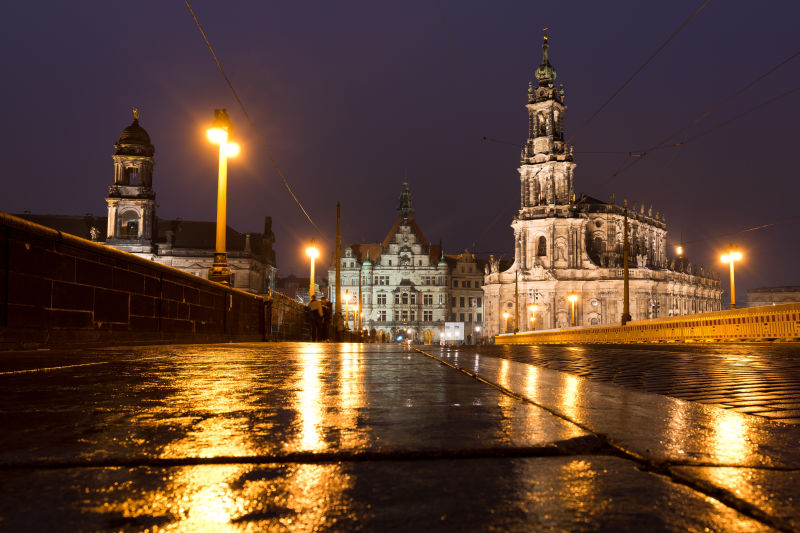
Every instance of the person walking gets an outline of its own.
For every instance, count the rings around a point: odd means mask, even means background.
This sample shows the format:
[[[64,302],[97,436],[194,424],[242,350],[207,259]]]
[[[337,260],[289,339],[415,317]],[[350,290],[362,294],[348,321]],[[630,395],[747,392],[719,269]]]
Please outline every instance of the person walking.
[[[321,340],[329,341],[332,337],[331,332],[332,305],[330,301],[324,295],[321,301],[323,309],[323,318],[321,336]]]
[[[310,304],[309,305],[309,309],[311,317],[311,333],[312,341],[315,342],[321,340],[321,334],[323,318],[323,309],[322,304],[316,297],[316,295],[312,295]]]

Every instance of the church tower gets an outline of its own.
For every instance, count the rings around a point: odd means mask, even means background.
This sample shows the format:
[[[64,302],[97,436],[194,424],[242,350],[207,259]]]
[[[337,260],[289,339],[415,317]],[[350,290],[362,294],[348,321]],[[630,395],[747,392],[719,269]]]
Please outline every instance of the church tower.
[[[519,169],[521,184],[521,205],[518,219],[540,218],[557,206],[567,206],[573,202],[573,180],[574,166],[571,147],[566,144],[564,137],[564,88],[555,88],[556,71],[550,63],[548,55],[549,46],[547,34],[543,41],[543,55],[542,62],[535,73],[539,85],[534,90],[533,83],[529,84],[527,109],[528,117],[528,138],[521,155],[521,165]]]
[[[404,180],[400,198],[399,205],[397,209],[398,215],[402,219],[403,223],[407,223],[408,219],[413,218],[414,209],[412,206],[412,199],[408,182]]]
[[[109,187],[109,193],[106,199],[108,206],[107,244],[128,252],[148,254],[153,252],[153,242],[155,234],[155,194],[152,188],[152,180],[154,147],[146,130],[140,126],[138,110],[133,110],[134,119],[131,125],[124,129],[115,145],[114,160],[114,184]]]

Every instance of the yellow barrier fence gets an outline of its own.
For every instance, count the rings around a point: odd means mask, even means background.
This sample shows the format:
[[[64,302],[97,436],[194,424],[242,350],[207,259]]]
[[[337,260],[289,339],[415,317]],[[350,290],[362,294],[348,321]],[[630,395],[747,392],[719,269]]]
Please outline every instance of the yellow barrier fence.
[[[718,342],[791,341],[800,340],[800,303],[758,307],[653,319],[630,322],[625,326],[614,325],[594,326],[499,335],[495,337],[495,344],[558,344],[581,343],[649,343],[672,342]]]

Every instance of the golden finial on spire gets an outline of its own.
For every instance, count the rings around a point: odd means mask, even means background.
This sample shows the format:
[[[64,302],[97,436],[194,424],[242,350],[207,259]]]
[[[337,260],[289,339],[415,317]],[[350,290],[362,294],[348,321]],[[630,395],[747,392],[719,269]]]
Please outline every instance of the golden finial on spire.
[[[136,108],[133,109],[133,114],[134,120],[137,120],[138,122],[139,116],[139,110]]]

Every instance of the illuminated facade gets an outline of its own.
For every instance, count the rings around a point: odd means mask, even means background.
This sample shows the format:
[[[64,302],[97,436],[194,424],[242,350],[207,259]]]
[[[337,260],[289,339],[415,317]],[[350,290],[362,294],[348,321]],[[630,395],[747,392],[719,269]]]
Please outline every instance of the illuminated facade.
[[[121,133],[114,150],[114,183],[109,187],[107,199],[108,217],[22,214],[18,216],[55,229],[97,242],[173,267],[191,274],[206,278],[214,257],[216,222],[157,219],[155,195],[152,183],[155,150],[145,129],[139,125],[138,112],[134,111],[134,122]],[[270,217],[265,217],[264,233],[241,233],[227,227],[228,262],[233,272],[233,287],[258,294],[265,294],[273,290],[277,273]]]
[[[445,254],[445,260],[450,268],[449,305],[449,322],[464,322],[464,335],[466,343],[475,343],[484,337],[484,296],[482,288],[484,267],[488,264],[485,260],[477,259],[475,255],[467,250],[460,254],[456,255]]]
[[[394,340],[411,338],[414,343],[437,343],[445,321],[448,317],[450,272],[439,245],[430,244],[415,221],[408,184],[404,182],[396,221],[381,243],[343,245],[341,261],[341,294],[343,299],[350,297],[348,324],[353,330],[355,317],[354,304],[358,299],[360,277],[363,326],[369,333],[382,340]],[[329,271],[330,293],[335,296],[335,263],[331,263]]]
[[[535,328],[542,329],[615,323],[620,321],[623,310],[623,234],[626,211],[629,235],[630,311],[633,320],[720,310],[721,294],[719,279],[701,269],[694,269],[683,256],[673,260],[667,257],[666,243],[667,229],[664,217],[650,207],[618,205],[613,198],[607,203],[585,195],[575,196],[573,179],[575,166],[572,147],[566,143],[564,133],[564,90],[553,86],[557,74],[548,59],[548,39],[544,36],[542,64],[536,69],[537,87],[529,86],[526,109],[528,116],[528,138],[521,155],[520,176],[520,208],[511,225],[514,231],[515,259],[510,268],[502,272],[494,258],[485,270],[486,326],[488,335],[514,331],[516,319],[520,331],[531,330],[531,310],[535,309]],[[573,306],[568,296],[577,296]]]

